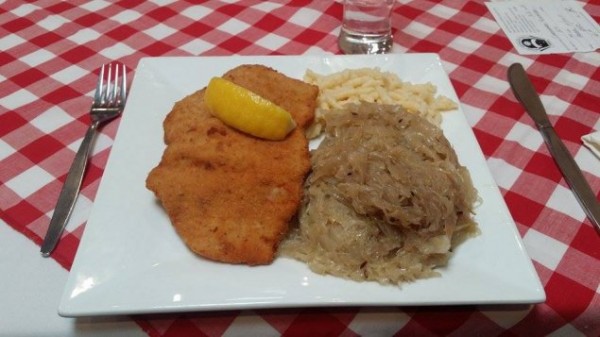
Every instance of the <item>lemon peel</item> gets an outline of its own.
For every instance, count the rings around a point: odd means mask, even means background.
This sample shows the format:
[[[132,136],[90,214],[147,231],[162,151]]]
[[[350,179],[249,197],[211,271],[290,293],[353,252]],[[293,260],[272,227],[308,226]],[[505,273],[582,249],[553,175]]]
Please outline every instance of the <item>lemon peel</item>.
[[[245,88],[225,79],[218,77],[214,77],[210,80],[203,99],[213,115],[226,124],[238,130],[260,138],[271,140],[282,140],[297,126],[289,112],[272,102]]]

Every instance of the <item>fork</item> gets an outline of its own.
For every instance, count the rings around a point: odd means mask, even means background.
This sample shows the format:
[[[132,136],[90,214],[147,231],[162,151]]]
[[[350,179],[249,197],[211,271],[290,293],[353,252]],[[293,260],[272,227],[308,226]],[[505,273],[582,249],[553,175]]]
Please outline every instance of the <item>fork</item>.
[[[48,257],[57,245],[75,204],[81,186],[82,180],[87,164],[90,151],[98,129],[102,124],[120,115],[124,108],[127,95],[126,67],[118,62],[113,64],[105,64],[101,67],[92,105],[90,110],[91,122],[70,168],[64,185],[61,191],[45,237],[40,251],[43,257]]]

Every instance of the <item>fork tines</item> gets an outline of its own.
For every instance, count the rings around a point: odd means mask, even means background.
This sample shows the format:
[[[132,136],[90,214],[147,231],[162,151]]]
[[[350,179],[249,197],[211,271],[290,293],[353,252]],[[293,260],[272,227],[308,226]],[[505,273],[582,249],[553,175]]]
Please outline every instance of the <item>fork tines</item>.
[[[123,107],[127,93],[127,86],[126,69],[125,65],[117,62],[113,63],[105,64],[100,68],[100,72],[94,97],[94,102],[99,105],[111,107]]]

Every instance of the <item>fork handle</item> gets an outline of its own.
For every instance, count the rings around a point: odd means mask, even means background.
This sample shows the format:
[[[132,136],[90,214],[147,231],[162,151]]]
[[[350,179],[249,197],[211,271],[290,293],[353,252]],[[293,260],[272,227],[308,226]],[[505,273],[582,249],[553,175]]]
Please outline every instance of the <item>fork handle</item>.
[[[77,152],[73,162],[70,168],[65,182],[59,196],[56,206],[40,251],[43,257],[48,257],[54,249],[60,238],[73,209],[80,189],[83,177],[87,164],[89,155],[99,124],[97,121],[93,121],[89,127]]]

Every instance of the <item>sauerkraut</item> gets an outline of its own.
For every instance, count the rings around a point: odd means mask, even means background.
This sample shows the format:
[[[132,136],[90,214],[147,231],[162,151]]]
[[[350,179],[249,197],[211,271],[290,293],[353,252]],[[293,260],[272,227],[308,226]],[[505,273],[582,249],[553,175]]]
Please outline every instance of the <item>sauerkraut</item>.
[[[319,147],[311,153],[312,171],[307,179],[304,203],[300,212],[297,225],[280,247],[280,254],[292,257],[308,264],[313,271],[361,281],[369,280],[392,284],[438,275],[436,268],[446,265],[454,247],[467,237],[478,232],[472,216],[477,194],[472,184],[468,170],[459,163],[456,154],[441,129],[415,114],[406,112],[401,106],[362,103],[347,105],[342,109],[329,112],[324,117],[326,121],[325,137]]]

